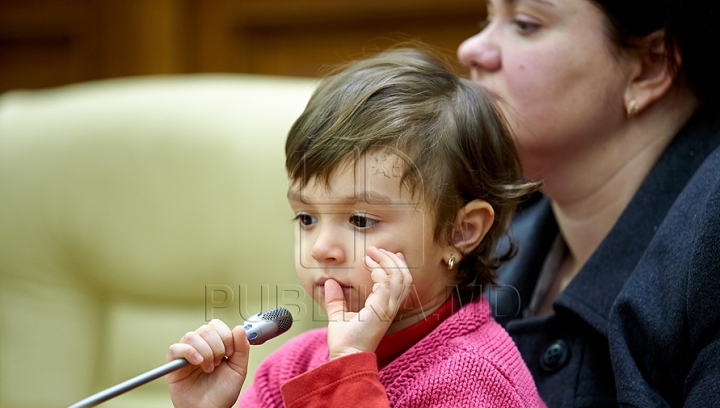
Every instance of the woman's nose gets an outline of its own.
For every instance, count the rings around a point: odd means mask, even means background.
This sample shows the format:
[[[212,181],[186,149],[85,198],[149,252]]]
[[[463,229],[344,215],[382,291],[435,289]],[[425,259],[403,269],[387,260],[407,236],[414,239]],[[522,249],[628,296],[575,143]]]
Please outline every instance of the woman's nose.
[[[465,40],[459,47],[457,52],[459,61],[469,68],[470,68],[474,75],[478,71],[498,71],[501,67],[501,55],[500,48],[497,43],[491,37],[490,26],[476,35]]]
[[[345,241],[342,236],[342,232],[338,231],[334,231],[330,228],[321,228],[316,233],[315,241],[312,243],[311,255],[316,261],[321,263],[338,264],[344,263],[346,260],[346,252],[343,244]]]

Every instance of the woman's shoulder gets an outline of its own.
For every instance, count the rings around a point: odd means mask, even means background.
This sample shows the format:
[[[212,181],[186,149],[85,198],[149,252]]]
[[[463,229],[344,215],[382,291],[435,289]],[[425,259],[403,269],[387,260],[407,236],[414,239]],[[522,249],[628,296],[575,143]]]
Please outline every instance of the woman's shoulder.
[[[658,232],[659,248],[665,247],[673,257],[666,260],[665,267],[681,276],[686,276],[686,287],[687,295],[699,301],[706,296],[714,300],[717,298],[716,293],[708,292],[711,287],[720,290],[720,281],[717,277],[720,267],[720,147],[717,147],[705,160],[695,173],[671,209],[666,219],[667,226]],[[720,302],[712,304],[720,308]]]
[[[688,188],[706,192],[711,195],[713,191],[717,191],[720,187],[717,182],[720,177],[720,145],[716,146],[713,146],[713,150],[709,153],[688,184]],[[715,204],[720,205],[717,201]]]
[[[717,147],[707,156],[688,181],[660,224],[656,226],[656,232],[616,299],[610,313],[609,340],[611,352],[618,357],[613,367],[617,382],[618,396],[639,406],[650,403],[648,390],[653,390],[669,401],[682,401],[689,393],[698,398],[708,395],[717,395],[717,379],[720,374],[720,358],[715,351],[720,347],[720,297],[720,281],[717,277],[720,267],[720,147]],[[637,358],[656,355],[664,358]]]
[[[719,256],[720,246],[717,240],[720,236],[720,145],[709,154],[698,168],[685,186],[665,218],[663,224],[659,227],[655,238],[661,242],[673,242],[673,252],[685,255],[690,266],[701,267],[697,262],[704,258],[714,258],[712,269],[717,270],[720,260]],[[692,269],[685,269],[685,273]]]

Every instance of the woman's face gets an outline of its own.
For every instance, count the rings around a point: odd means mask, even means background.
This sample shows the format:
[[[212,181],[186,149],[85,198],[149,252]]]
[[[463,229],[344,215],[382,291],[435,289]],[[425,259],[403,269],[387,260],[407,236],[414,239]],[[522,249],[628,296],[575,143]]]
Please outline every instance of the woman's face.
[[[488,0],[488,25],[479,33],[461,44],[458,53],[461,62],[470,68],[473,80],[495,95],[515,134],[526,175],[532,178],[540,178],[560,158],[583,153],[599,147],[623,123],[625,112],[623,96],[629,81],[632,68],[627,57],[619,51],[613,51],[614,46],[606,36],[605,17],[597,6],[588,0]]]

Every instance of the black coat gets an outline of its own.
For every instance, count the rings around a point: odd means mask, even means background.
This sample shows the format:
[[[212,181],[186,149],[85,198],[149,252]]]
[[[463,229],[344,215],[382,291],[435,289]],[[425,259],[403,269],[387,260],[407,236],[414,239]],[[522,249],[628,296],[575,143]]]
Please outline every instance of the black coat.
[[[720,406],[720,148],[720,120],[698,112],[674,139],[649,174],[615,225],[578,274],[553,303],[555,314],[551,316],[523,318],[522,312],[530,299],[544,260],[558,231],[548,199],[542,196],[530,203],[516,216],[511,233],[520,250],[517,256],[500,270],[500,286],[486,292],[497,319],[510,333],[534,377],[541,396],[550,407],[615,406],[619,405],[645,407],[680,406],[705,407]]]

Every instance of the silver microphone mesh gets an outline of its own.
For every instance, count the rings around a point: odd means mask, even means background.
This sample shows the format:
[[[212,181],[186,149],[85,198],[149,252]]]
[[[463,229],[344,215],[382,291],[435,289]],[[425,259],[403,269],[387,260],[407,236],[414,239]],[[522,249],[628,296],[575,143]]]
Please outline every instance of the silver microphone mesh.
[[[264,320],[273,321],[277,322],[278,326],[278,335],[283,333],[287,331],[292,326],[293,320],[291,313],[285,308],[280,307],[273,309],[269,310],[262,313],[259,317]]]

